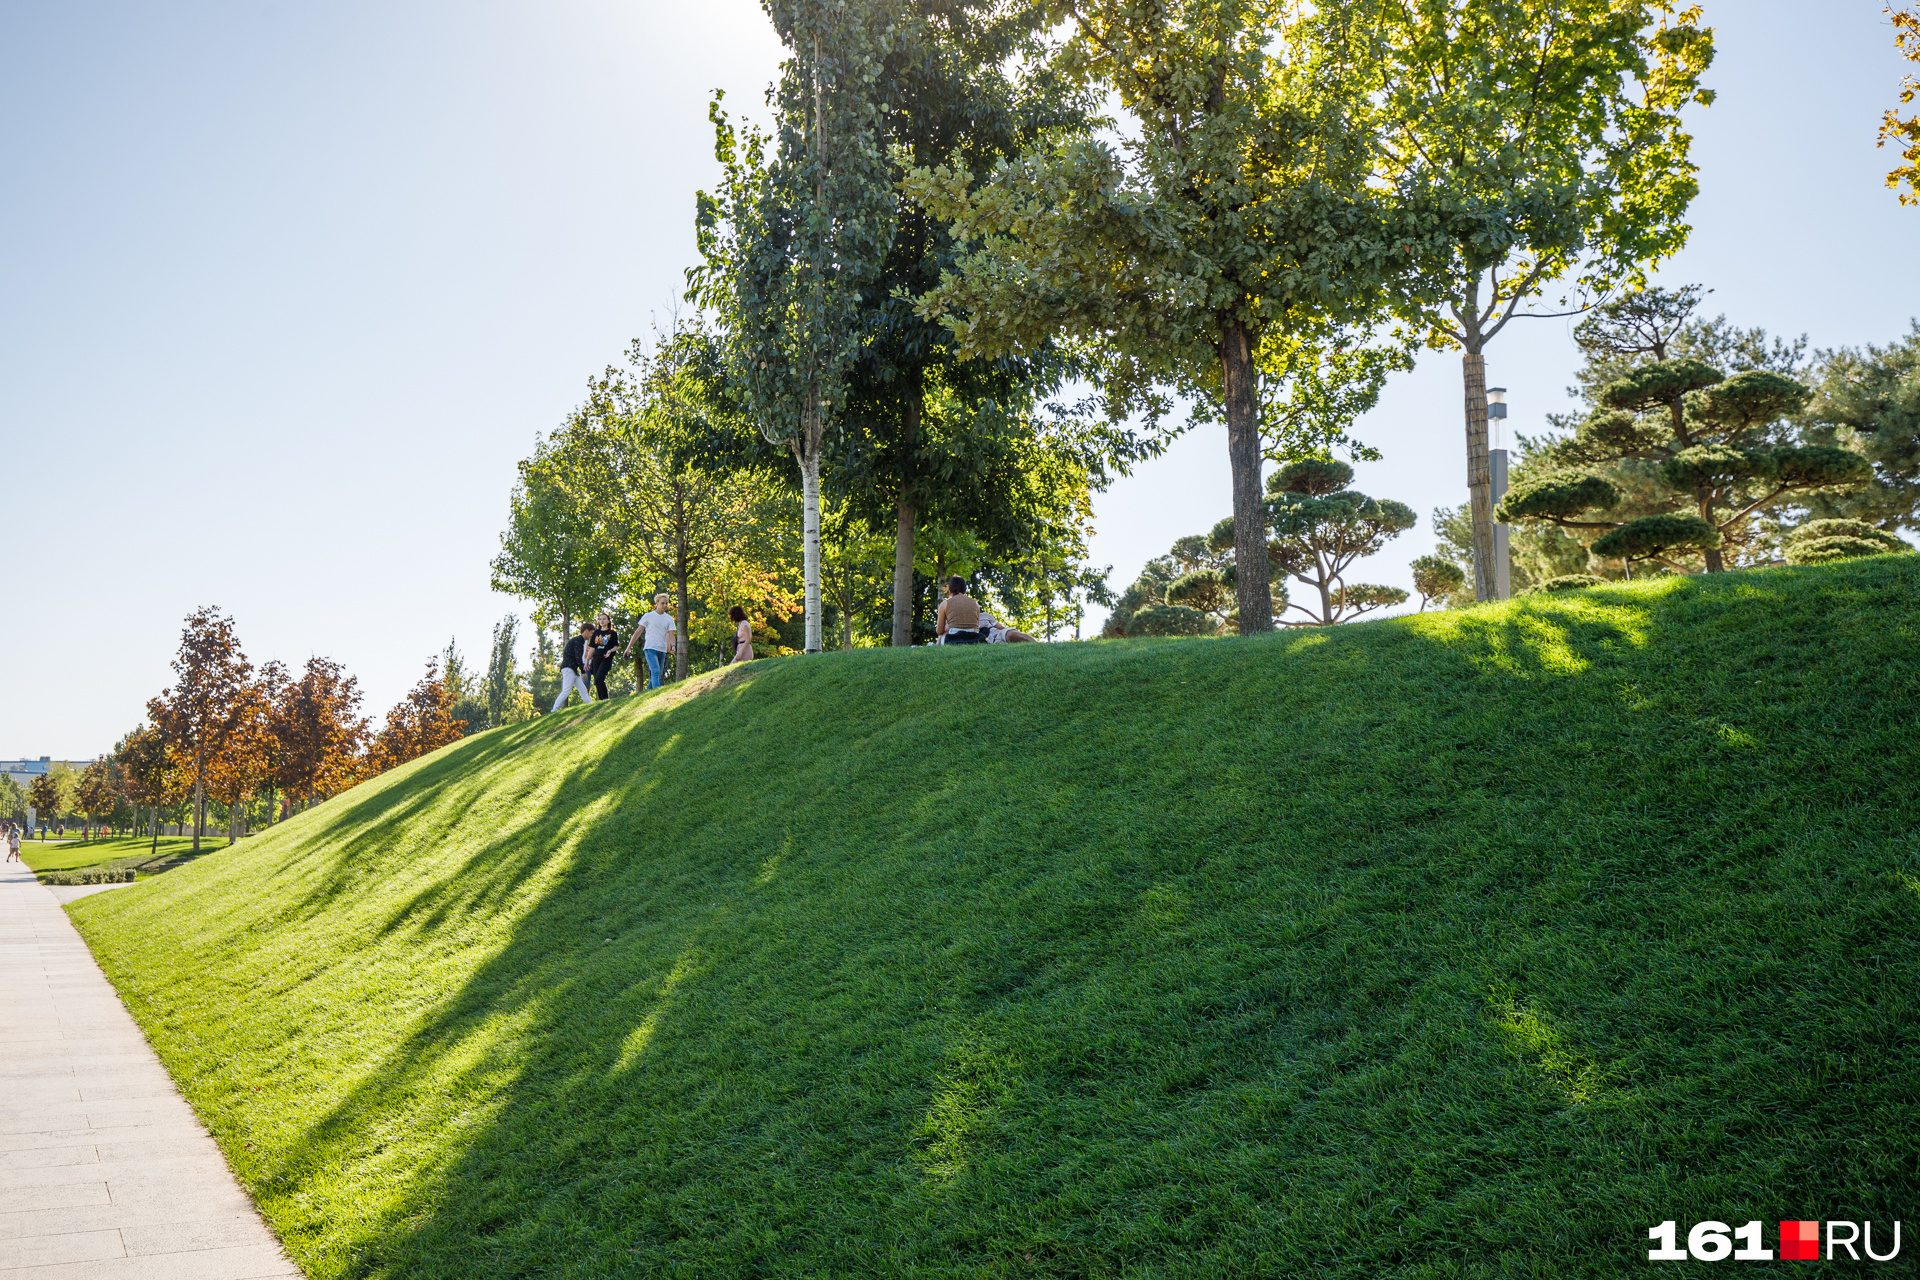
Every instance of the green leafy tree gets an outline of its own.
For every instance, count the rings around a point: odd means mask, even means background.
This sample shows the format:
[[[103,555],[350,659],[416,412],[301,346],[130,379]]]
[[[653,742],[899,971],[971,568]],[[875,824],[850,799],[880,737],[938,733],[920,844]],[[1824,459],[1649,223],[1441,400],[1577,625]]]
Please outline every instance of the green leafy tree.
[[[884,59],[896,41],[896,16],[888,6],[827,0],[770,0],[766,9],[790,55],[769,101],[775,112],[774,152],[756,131],[737,138],[714,102],[716,156],[724,170],[717,195],[698,195],[697,233],[704,264],[690,273],[690,297],[719,314],[726,339],[730,384],[747,419],[757,424],[768,441],[792,451],[802,479],[805,649],[820,649],[820,466],[829,431],[838,427],[848,372],[862,340],[859,306],[879,271],[893,232],[894,195],[882,148],[880,117],[886,105],[875,90]]]
[[[1709,573],[1726,567],[1725,544],[1750,545],[1755,514],[1814,491],[1858,487],[1871,473],[1866,458],[1847,449],[1795,442],[1788,419],[1799,412],[1811,393],[1797,378],[1767,369],[1749,369],[1727,377],[1720,368],[1673,349],[1698,297],[1688,291],[1648,290],[1603,306],[1576,329],[1576,341],[1616,373],[1593,393],[1594,408],[1572,434],[1527,457],[1499,509],[1500,519],[1554,523],[1568,529],[1592,531],[1591,554],[1625,562],[1648,561],[1686,572],[1695,556]],[[1654,510],[1608,518],[1623,504],[1625,480],[1641,488],[1638,504]]]
[[[1329,459],[1303,459],[1279,469],[1268,480],[1272,556],[1282,570],[1315,590],[1318,604],[1294,602],[1291,606],[1307,616],[1305,621],[1282,619],[1290,625],[1330,625],[1406,601],[1406,591],[1388,586],[1346,583],[1345,575],[1356,561],[1380,551],[1387,541],[1418,523],[1413,509],[1392,500],[1377,500],[1348,488],[1355,473],[1349,464]],[[1213,533],[1216,546],[1226,539],[1225,521]]]
[[[1435,346],[1462,350],[1475,597],[1492,599],[1493,512],[1486,409],[1485,346],[1555,282],[1568,279],[1591,296],[1644,280],[1644,268],[1677,252],[1690,229],[1682,219],[1697,189],[1682,109],[1713,100],[1699,84],[1714,54],[1711,29],[1701,26],[1698,6],[1678,10],[1667,0],[1356,0],[1330,8],[1367,45],[1373,131],[1384,179],[1418,195],[1443,232],[1418,315]]]
[[[525,676],[517,669],[515,650],[519,635],[519,618],[513,614],[508,614],[494,626],[488,666],[484,680],[488,727],[521,722],[532,717],[531,699],[526,696]]]
[[[1449,599],[1464,586],[1466,579],[1465,571],[1454,561],[1439,555],[1428,555],[1416,559],[1411,565],[1413,583],[1421,598],[1421,613],[1432,601]]]
[[[496,591],[533,601],[540,612],[559,621],[562,632],[570,634],[574,617],[588,616],[607,599],[618,576],[618,557],[604,531],[583,477],[557,441],[545,440],[538,442],[533,455],[519,464],[519,478],[511,495],[508,530],[501,536],[502,550],[491,563],[491,586]]]
[[[1375,321],[1413,233],[1391,215],[1395,189],[1375,181],[1373,141],[1356,125],[1367,86],[1356,46],[1323,18],[1280,4],[1221,5],[1210,0],[1090,0],[1048,8],[1066,26],[1057,64],[1065,75],[1113,94],[1131,118],[1120,139],[1077,137],[1038,148],[976,188],[964,165],[918,169],[904,185],[909,195],[950,222],[968,250],[941,286],[922,299],[922,313],[946,317],[964,355],[1032,352],[1057,338],[1090,353],[1114,418],[1139,408],[1155,419],[1168,408],[1167,390],[1187,395],[1225,422],[1232,482],[1238,626],[1246,633],[1271,629],[1272,609],[1260,475],[1263,451],[1262,359],[1275,352],[1331,346],[1326,338]]]
[[[38,820],[43,824],[54,821],[66,807],[67,799],[63,785],[63,776],[50,769],[31,778],[28,785],[28,798]]]
[[[147,807],[153,841],[152,850],[157,851],[161,810],[179,803],[183,796],[182,779],[168,751],[164,736],[158,729],[142,726],[122,738],[115,751],[129,799],[137,807]]]
[[[1814,375],[1815,393],[1804,414],[1808,442],[1842,447],[1865,455],[1872,467],[1872,479],[1857,489],[1808,495],[1807,506],[1814,517],[1859,519],[1886,529],[1920,530],[1920,321],[1914,321],[1908,335],[1890,344],[1820,353]]]
[[[0,820],[8,821],[24,824],[26,810],[29,804],[27,791],[14,781],[10,775],[0,774]]]

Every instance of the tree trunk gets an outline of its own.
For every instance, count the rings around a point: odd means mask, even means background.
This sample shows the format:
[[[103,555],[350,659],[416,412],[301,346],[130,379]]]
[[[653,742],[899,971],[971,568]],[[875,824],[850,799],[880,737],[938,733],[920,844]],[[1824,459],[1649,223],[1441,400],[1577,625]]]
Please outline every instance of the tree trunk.
[[[908,647],[912,646],[913,601],[913,567],[916,508],[902,498],[897,504],[896,556],[894,570],[891,644],[895,647]]]
[[[1262,449],[1259,434],[1259,403],[1251,335],[1239,320],[1228,320],[1222,325],[1221,359],[1232,485],[1236,588],[1240,635],[1269,633],[1273,628],[1265,511],[1261,488]]]
[[[821,652],[820,533],[819,442],[821,431],[818,407],[813,407],[809,415],[813,420],[794,447],[801,468],[803,489],[803,562],[805,589],[805,652],[811,654]]]
[[[1703,553],[1706,571],[1710,573],[1722,572],[1726,568],[1720,547],[1703,548]],[[1712,495],[1709,493],[1698,498],[1700,516],[1710,524],[1714,523],[1712,513]]]
[[[205,799],[203,783],[197,779],[195,785],[193,811],[193,840],[192,849],[197,854],[200,850],[200,844],[205,814]]]
[[[689,648],[688,629],[689,623],[688,574],[683,560],[679,567],[675,582],[676,602],[675,680],[686,679],[689,669]]]
[[[1472,527],[1474,592],[1477,603],[1495,600],[1493,507],[1484,359],[1476,344],[1471,344],[1463,358],[1463,367],[1470,508]]]

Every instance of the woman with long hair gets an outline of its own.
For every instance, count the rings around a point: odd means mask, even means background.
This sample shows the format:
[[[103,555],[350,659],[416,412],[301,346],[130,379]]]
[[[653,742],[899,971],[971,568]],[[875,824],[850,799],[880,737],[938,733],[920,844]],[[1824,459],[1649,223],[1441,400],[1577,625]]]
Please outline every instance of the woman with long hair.
[[[746,612],[741,606],[736,605],[730,608],[728,616],[736,624],[735,649],[732,661],[736,663],[753,659],[755,655],[752,645],[752,628]]]

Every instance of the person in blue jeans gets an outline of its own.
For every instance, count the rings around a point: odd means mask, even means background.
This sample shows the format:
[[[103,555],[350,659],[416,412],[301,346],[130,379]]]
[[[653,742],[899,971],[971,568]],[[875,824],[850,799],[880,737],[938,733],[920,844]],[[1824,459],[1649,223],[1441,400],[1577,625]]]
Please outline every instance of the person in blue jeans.
[[[639,619],[633,638],[629,640],[628,651],[630,655],[633,640],[640,640],[648,671],[648,690],[658,688],[662,685],[667,664],[677,645],[677,625],[674,616],[668,609],[670,597],[665,592],[654,596],[654,608]]]

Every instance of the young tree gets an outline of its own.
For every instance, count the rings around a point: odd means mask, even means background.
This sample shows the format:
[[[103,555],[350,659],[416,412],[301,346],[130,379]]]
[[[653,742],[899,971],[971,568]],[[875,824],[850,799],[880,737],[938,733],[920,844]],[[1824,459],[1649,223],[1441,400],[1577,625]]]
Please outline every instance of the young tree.
[[[1615,376],[1595,391],[1596,408],[1571,435],[1527,456],[1498,512],[1500,520],[1545,521],[1570,529],[1595,531],[1591,554],[1627,562],[1651,561],[1677,571],[1689,571],[1685,562],[1696,554],[1708,573],[1724,569],[1723,543],[1747,543],[1751,518],[1769,507],[1814,491],[1859,486],[1871,472],[1865,457],[1837,447],[1794,443],[1785,420],[1799,412],[1810,394],[1803,382],[1762,367],[1727,376],[1707,361],[1674,349],[1687,327],[1698,292],[1650,290],[1602,306],[1576,329],[1576,341]],[[1648,513],[1614,520],[1628,482],[1643,486]]]
[[[485,680],[485,691],[488,727],[495,727],[531,718],[531,707],[525,695],[525,679],[517,668],[514,647],[518,639],[519,618],[509,613],[493,629],[491,650]]]
[[[820,457],[843,401],[847,373],[860,344],[859,307],[890,244],[894,195],[882,152],[879,119],[886,107],[875,91],[883,60],[895,39],[895,15],[882,4],[849,4],[834,0],[770,0],[766,8],[790,54],[770,100],[776,114],[776,151],[767,159],[765,138],[752,132],[739,144],[714,102],[710,113],[717,127],[716,157],[724,167],[719,196],[698,195],[698,234],[704,265],[689,274],[690,297],[721,315],[733,388],[748,419],[758,425],[768,441],[792,450],[802,481],[807,652],[820,648]]]
[[[87,765],[80,775],[74,794],[74,807],[92,825],[102,824],[120,805],[120,789],[115,767],[109,757],[98,757]]]
[[[67,799],[60,775],[50,770],[32,777],[28,786],[28,799],[38,819],[43,824],[53,821],[66,807]]]
[[[533,601],[547,618],[559,618],[562,634],[571,635],[573,617],[587,615],[605,601],[617,579],[618,565],[614,547],[605,536],[590,496],[582,490],[583,478],[556,441],[540,441],[531,457],[519,463],[519,480],[511,496],[509,528],[502,536],[502,550],[491,564],[493,590]]]
[[[1397,588],[1367,584],[1347,584],[1344,575],[1356,560],[1380,551],[1387,541],[1418,523],[1413,509],[1392,500],[1377,500],[1347,488],[1355,474],[1351,466],[1332,459],[1305,459],[1288,464],[1268,478],[1269,514],[1274,559],[1287,573],[1316,590],[1319,609],[1295,601],[1291,606],[1307,616],[1306,622],[1288,620],[1286,625],[1331,625],[1383,607],[1404,603],[1408,593]],[[1214,545],[1224,544],[1228,528],[1225,521],[1214,532]]]
[[[26,790],[16,783],[10,775],[0,774],[0,818],[25,825],[25,812],[30,802]]]
[[[360,751],[368,736],[368,721],[357,713],[363,697],[356,680],[334,661],[316,656],[309,659],[300,677],[284,684],[275,703],[270,722],[279,758],[274,782],[288,797],[297,797],[305,806],[352,786],[359,764]]]
[[[464,734],[464,725],[453,716],[450,696],[439,669],[437,658],[430,658],[423,676],[402,700],[390,710],[368,753],[368,771],[375,774],[386,771],[459,740]]]
[[[158,729],[143,726],[131,732],[117,744],[115,753],[129,797],[134,805],[147,807],[153,842],[151,851],[156,851],[160,822],[159,809],[179,803],[183,796],[184,788],[174,762],[170,757],[163,734]]]
[[[1697,189],[1682,109],[1714,98],[1699,83],[1715,52],[1697,6],[1677,11],[1667,0],[1350,0],[1328,11],[1369,47],[1374,136],[1383,160],[1382,177],[1419,196],[1444,231],[1418,315],[1435,346],[1462,350],[1475,598],[1492,599],[1493,522],[1483,349],[1553,282],[1574,274],[1578,287],[1595,296],[1643,279],[1646,266],[1671,256],[1686,242],[1685,212]]]
[[[276,695],[285,683],[284,667],[272,661],[262,668],[262,678],[248,682],[239,692],[233,727],[220,751],[211,760],[207,780],[207,794],[227,807],[229,848],[238,840],[245,827],[244,811],[249,801],[273,780],[278,749],[272,722]]]
[[[1278,4],[1222,5],[1209,0],[1089,0],[1054,10],[1069,26],[1059,65],[1068,76],[1115,93],[1134,125],[1119,144],[1088,136],[1037,149],[975,191],[964,165],[917,170],[903,185],[910,197],[952,223],[954,236],[969,246],[954,272],[920,302],[922,314],[946,316],[963,355],[1030,353],[1057,335],[1094,353],[1112,417],[1141,407],[1157,418],[1168,387],[1214,407],[1226,424],[1233,493],[1237,615],[1243,633],[1270,630],[1272,610],[1260,474],[1263,450],[1260,369],[1274,354],[1373,321],[1414,248],[1415,230],[1394,214],[1394,188],[1373,181],[1373,140],[1356,128],[1365,88],[1355,45],[1319,15]]]
[[[148,715],[163,734],[193,785],[194,850],[198,853],[205,822],[206,786],[211,768],[247,712],[243,695],[253,668],[241,650],[231,618],[221,616],[215,607],[204,607],[189,615],[178,654],[172,663],[177,682],[148,703]]]
[[[1421,613],[1433,600],[1445,600],[1465,585],[1466,575],[1459,565],[1439,555],[1428,555],[1416,559],[1411,566],[1414,587],[1421,597]]]
[[[1893,108],[1885,113],[1880,131],[1878,145],[1883,147],[1890,142],[1901,147],[1901,163],[1887,175],[1886,185],[1898,193],[1902,205],[1920,205],[1920,112],[1903,120]],[[1904,6],[1896,11],[1889,3],[1885,10],[1894,26],[1896,46],[1904,57],[1920,64],[1920,5]],[[1899,88],[1899,105],[1910,105],[1920,91],[1920,77],[1910,74],[1904,77]],[[1907,190],[1899,191],[1903,183]]]

